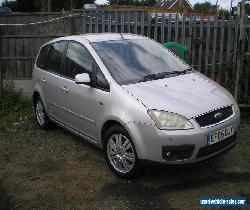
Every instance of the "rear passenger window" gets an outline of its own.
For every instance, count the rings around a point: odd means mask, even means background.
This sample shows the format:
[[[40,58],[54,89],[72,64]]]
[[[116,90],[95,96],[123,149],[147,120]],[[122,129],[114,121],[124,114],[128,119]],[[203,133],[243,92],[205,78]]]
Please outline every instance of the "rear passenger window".
[[[45,45],[47,46],[42,47],[39,53],[36,64],[39,68],[44,69],[46,68],[46,60],[47,54],[49,47],[49,45]]]
[[[50,71],[61,74],[62,73],[61,64],[62,57],[66,46],[66,42],[62,41],[64,42],[59,42],[51,44],[50,48],[49,49],[47,60],[47,69]]]
[[[74,42],[70,42],[68,46],[68,47],[65,59],[65,63],[66,69],[65,76],[74,79],[77,74],[88,73],[91,77],[92,71],[92,66],[94,62],[94,60],[89,52],[85,47],[80,44]]]

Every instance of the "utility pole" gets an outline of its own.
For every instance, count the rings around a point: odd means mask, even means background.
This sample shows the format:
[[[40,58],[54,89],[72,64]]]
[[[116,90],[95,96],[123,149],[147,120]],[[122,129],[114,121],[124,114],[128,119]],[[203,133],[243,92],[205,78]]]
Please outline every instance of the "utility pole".
[[[218,0],[216,0],[216,11],[218,14]]]
[[[218,0],[216,0],[216,9],[218,5]]]
[[[230,9],[230,13],[232,13],[233,4],[234,0],[231,0]]]

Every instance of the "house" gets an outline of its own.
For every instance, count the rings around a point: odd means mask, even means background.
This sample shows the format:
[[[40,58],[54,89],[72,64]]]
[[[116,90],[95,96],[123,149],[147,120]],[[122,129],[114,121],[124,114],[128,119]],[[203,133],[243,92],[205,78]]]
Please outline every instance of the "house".
[[[157,7],[166,7],[168,9],[177,9],[179,8],[192,9],[192,6],[188,0],[162,0],[158,1],[155,5]]]

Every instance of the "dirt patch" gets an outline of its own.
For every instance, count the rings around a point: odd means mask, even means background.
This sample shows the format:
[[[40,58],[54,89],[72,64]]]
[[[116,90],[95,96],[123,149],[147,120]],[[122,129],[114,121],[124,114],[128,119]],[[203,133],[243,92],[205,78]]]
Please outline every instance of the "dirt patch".
[[[3,210],[7,210],[11,209],[10,198],[7,194],[6,190],[5,190],[1,181],[0,182],[0,209]]]
[[[15,124],[9,121],[8,127],[2,126],[0,136],[0,209],[124,209],[200,209],[199,200],[200,196],[235,196],[248,195],[250,191],[250,126],[246,123],[242,124],[239,141],[236,147],[230,151],[210,161],[193,166],[163,167],[153,167],[136,179],[129,181],[116,177],[106,165],[102,151],[78,138],[64,130],[56,126],[48,131],[40,130],[33,119]]]

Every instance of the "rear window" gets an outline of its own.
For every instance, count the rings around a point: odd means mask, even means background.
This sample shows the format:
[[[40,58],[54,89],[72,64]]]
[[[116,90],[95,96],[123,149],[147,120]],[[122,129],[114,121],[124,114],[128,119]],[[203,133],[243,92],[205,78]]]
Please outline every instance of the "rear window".
[[[44,69],[46,68],[46,60],[47,54],[49,47],[49,45],[45,45],[47,46],[42,47],[39,53],[36,64],[39,68]]]

